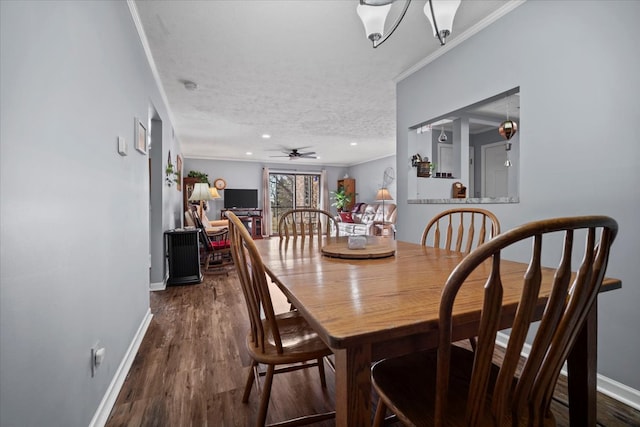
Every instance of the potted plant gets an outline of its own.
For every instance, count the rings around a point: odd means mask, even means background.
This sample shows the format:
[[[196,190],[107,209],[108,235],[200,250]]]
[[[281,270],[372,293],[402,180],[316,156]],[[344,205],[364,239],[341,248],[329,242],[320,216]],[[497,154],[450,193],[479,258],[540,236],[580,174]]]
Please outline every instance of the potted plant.
[[[178,182],[178,174],[174,169],[174,167],[172,163],[168,163],[165,169],[165,179],[168,186],[171,187],[174,183]]]
[[[350,204],[353,198],[353,194],[347,194],[344,188],[340,188],[336,191],[332,192],[332,198],[334,199],[334,203],[332,203],[332,206],[335,206],[340,213],[346,206]]]
[[[200,182],[209,184],[208,178],[208,174],[201,172],[192,170],[188,173],[188,177],[195,178],[197,178]]]

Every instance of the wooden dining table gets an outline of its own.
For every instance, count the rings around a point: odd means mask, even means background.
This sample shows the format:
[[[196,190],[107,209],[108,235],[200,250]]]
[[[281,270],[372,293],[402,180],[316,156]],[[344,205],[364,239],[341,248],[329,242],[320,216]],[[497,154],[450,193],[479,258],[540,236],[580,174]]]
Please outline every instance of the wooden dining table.
[[[371,365],[375,361],[437,346],[439,301],[442,289],[450,273],[463,258],[464,254],[381,237],[368,237],[368,245],[387,245],[394,253],[388,257],[348,259],[323,255],[322,246],[348,243],[346,237],[306,241],[286,241],[274,238],[255,241],[267,269],[276,279],[276,284],[335,354],[336,386],[336,426],[371,426],[372,406]],[[568,361],[571,426],[595,426],[597,323],[597,305],[593,308]],[[476,337],[483,294],[483,286],[489,271],[489,265],[478,268],[461,289],[453,312],[454,340]],[[512,323],[522,286],[522,278],[528,264],[502,260],[501,268],[504,291],[502,325],[506,330]],[[541,308],[549,291],[553,270],[544,268],[541,295]],[[603,284],[602,291],[620,288],[620,280],[606,278]]]

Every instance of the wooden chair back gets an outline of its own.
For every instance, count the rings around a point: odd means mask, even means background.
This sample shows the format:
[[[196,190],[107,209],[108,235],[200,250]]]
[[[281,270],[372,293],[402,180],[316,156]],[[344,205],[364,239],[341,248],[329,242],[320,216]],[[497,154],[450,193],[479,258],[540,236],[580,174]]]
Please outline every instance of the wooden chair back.
[[[222,228],[218,231],[213,233],[208,233],[206,227],[195,210],[189,210],[192,220],[198,229],[200,229],[200,235],[206,254],[204,260],[204,272],[213,271],[229,265],[233,262],[230,251],[229,231],[228,228]]]
[[[194,209],[190,209],[189,211],[192,220],[195,225],[200,231],[202,242],[208,251],[211,246],[211,241],[206,231],[206,227],[203,223],[200,217]]]
[[[311,239],[315,236],[319,239],[323,236],[337,236],[339,232],[336,220],[329,212],[320,209],[308,208],[291,209],[283,213],[279,220],[278,227],[279,235],[281,239],[287,239],[291,238],[296,239],[300,238],[304,239],[306,238]]]
[[[477,208],[460,207],[444,211],[432,218],[425,228],[422,235],[421,245],[427,245],[429,236],[429,244],[434,247],[468,253],[474,248],[489,240],[500,233],[500,223],[496,216],[488,210]],[[441,242],[442,234],[445,234],[443,245],[441,247]],[[466,242],[463,247],[465,237],[466,235]],[[453,245],[455,239],[455,247]]]
[[[436,426],[446,425],[450,373],[455,367],[450,365],[452,333],[452,309],[459,291],[467,279],[478,267],[490,270],[484,288],[484,299],[466,407],[466,426],[479,426],[486,400],[491,396],[491,416],[499,426],[506,425],[505,420],[512,416],[514,420],[529,419],[529,425],[543,425],[542,420],[548,412],[555,385],[562,367],[596,299],[605,274],[611,245],[618,231],[617,221],[605,216],[585,216],[543,220],[526,224],[499,235],[470,253],[453,271],[446,282],[441,299],[437,361],[436,398]],[[531,259],[523,279],[522,292],[502,364],[499,369],[497,379],[489,380],[496,335],[501,326],[502,290],[500,264],[500,257],[503,249],[524,241],[531,242]],[[545,274],[548,280],[552,280],[552,287],[528,357],[520,371],[518,365],[525,341],[540,298],[538,294],[542,279],[542,248],[543,236],[545,240],[545,252],[552,252],[560,257],[553,279]],[[576,274],[572,274],[572,254],[583,252]],[[574,234],[586,235],[584,247],[574,242]]]
[[[283,347],[267,281],[267,274],[261,257],[250,234],[237,216],[232,211],[227,211],[226,214],[229,220],[229,232],[232,254],[247,306],[250,322],[251,341],[257,350],[264,352],[266,339],[273,342],[279,355],[283,353]],[[261,317],[261,312],[264,313],[264,322]]]

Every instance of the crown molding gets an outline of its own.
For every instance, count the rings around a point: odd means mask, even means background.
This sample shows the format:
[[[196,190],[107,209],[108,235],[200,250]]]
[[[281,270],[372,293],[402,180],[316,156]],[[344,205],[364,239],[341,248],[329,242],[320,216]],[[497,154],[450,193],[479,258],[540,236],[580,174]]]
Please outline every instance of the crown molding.
[[[173,130],[173,128],[175,121],[161,80],[159,74],[156,64],[151,51],[149,43],[134,0],[127,0],[127,3],[144,51],[157,87],[163,101]]]

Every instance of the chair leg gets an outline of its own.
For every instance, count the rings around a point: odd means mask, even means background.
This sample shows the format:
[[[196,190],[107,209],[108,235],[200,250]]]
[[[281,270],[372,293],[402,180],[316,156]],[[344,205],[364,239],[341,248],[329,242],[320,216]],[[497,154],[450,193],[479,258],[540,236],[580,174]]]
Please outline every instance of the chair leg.
[[[372,427],[382,427],[384,424],[385,419],[386,411],[387,408],[382,399],[379,398],[378,401],[375,415]]]
[[[320,377],[322,387],[325,388],[327,387],[326,382],[325,372],[324,365],[324,359],[323,357],[317,359],[318,365],[318,369]]]
[[[265,425],[270,397],[272,382],[274,374],[275,366],[273,365],[268,365],[260,401],[258,416],[256,424],[257,427],[264,427]]]
[[[255,369],[257,365],[257,362],[253,361],[252,360],[252,364],[249,370],[249,375],[248,375],[242,400],[243,403],[247,403],[252,389],[255,378]]]

